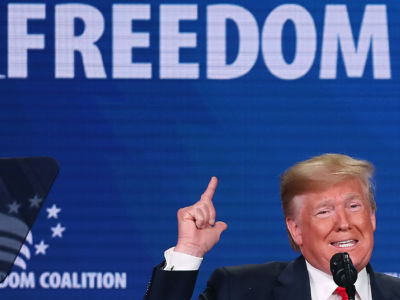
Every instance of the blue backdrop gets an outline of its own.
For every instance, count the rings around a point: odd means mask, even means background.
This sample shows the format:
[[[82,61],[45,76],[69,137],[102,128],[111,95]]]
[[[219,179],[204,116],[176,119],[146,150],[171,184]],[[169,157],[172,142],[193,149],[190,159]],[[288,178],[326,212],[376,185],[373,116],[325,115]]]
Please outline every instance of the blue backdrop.
[[[229,225],[220,242],[206,257],[201,268],[195,296],[202,290],[211,271],[218,266],[292,259],[297,255],[289,246],[280,205],[279,176],[288,167],[298,161],[326,152],[339,152],[372,161],[376,167],[377,231],[372,263],[377,271],[400,273],[398,257],[400,225],[398,197],[400,173],[399,31],[400,5],[397,1],[376,1],[370,4],[362,1],[301,1],[293,5],[283,1],[239,1],[224,3],[212,1],[136,2],[130,1],[81,1],[72,3],[63,1],[3,1],[0,5],[0,63],[1,119],[0,138],[1,156],[51,156],[57,159],[61,167],[59,175],[32,230],[32,242],[26,242],[31,253],[25,270],[16,266],[0,292],[7,299],[111,299],[141,299],[154,266],[163,259],[163,251],[176,243],[176,210],[197,201],[212,175],[220,179],[214,200],[218,218]]]

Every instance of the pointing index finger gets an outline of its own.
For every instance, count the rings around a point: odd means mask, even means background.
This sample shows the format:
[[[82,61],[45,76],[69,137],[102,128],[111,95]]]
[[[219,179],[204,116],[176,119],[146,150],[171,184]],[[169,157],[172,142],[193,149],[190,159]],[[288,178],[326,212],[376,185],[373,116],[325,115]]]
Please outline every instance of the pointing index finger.
[[[207,188],[203,194],[201,198],[201,200],[205,199],[206,200],[211,200],[213,197],[217,186],[218,180],[215,176],[213,176],[210,181]]]

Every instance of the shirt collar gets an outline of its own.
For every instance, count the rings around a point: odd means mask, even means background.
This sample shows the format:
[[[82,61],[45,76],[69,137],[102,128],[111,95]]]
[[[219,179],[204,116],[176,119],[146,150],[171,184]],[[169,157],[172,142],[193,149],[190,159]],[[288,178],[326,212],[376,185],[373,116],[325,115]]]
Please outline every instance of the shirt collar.
[[[370,294],[371,289],[370,288],[370,284],[369,275],[366,270],[366,268],[363,268],[358,274],[357,280],[355,284],[355,287],[357,292],[362,300],[367,299],[371,299]]]
[[[309,275],[310,281],[311,293],[312,299],[328,299],[332,293],[336,290],[337,286],[333,280],[332,276],[314,267],[306,261],[307,270]],[[355,286],[357,293],[360,296],[361,300],[369,299],[370,290],[370,286],[369,275],[364,267],[358,274],[357,280]]]

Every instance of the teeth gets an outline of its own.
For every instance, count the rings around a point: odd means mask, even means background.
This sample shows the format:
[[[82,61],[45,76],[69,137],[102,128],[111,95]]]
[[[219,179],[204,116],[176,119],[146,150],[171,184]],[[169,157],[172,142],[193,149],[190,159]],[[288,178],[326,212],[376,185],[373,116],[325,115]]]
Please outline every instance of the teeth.
[[[355,241],[352,240],[346,240],[348,241],[343,241],[337,242],[340,244],[345,244],[350,243]]]
[[[353,240],[347,240],[345,241],[341,241],[339,242],[333,243],[331,244],[337,247],[344,248],[345,248],[354,246],[356,242]]]
[[[350,243],[352,244],[339,244],[338,246],[341,248],[345,248],[350,247],[354,245],[354,243]]]

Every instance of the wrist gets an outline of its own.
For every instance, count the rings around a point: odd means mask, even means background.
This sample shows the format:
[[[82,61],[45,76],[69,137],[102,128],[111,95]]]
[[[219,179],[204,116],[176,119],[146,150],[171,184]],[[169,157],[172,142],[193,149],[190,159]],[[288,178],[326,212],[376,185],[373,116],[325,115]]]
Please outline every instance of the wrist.
[[[178,243],[175,247],[174,250],[174,252],[184,253],[185,254],[201,258],[203,258],[205,253],[203,250],[199,249],[199,247],[188,245],[182,245]]]

